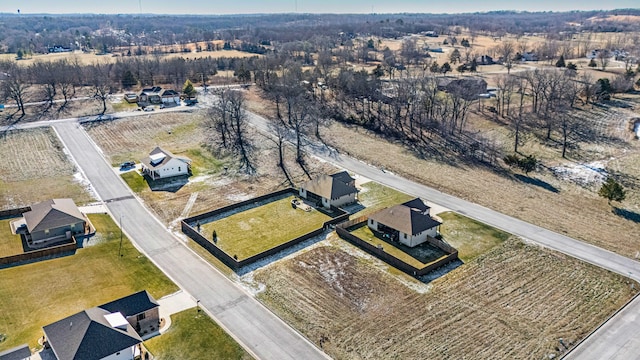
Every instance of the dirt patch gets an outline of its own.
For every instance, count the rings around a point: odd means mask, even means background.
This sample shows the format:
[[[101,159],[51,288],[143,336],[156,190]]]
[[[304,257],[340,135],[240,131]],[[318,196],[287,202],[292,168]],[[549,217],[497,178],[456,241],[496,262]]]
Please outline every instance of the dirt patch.
[[[512,239],[479,258],[462,266],[418,291],[406,284],[407,280],[380,270],[382,264],[354,248],[347,252],[331,240],[300,254],[257,271],[252,276],[264,289],[258,297],[335,359],[452,358],[541,358],[562,353],[565,349],[558,341],[561,337],[566,345],[574,344],[633,295],[631,288],[621,277],[568,257]]]

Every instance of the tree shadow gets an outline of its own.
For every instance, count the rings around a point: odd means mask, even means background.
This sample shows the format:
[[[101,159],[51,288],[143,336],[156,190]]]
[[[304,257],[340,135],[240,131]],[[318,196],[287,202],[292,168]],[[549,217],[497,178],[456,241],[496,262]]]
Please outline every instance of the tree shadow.
[[[623,208],[613,207],[612,212],[616,215],[621,217],[627,220],[632,221],[636,223],[640,223],[640,213],[635,212],[624,209]]]
[[[533,178],[519,174],[515,174],[514,177],[518,180],[522,182],[527,184],[536,186],[544,189],[554,193],[559,193],[560,191],[559,189],[548,183],[542,180]]]

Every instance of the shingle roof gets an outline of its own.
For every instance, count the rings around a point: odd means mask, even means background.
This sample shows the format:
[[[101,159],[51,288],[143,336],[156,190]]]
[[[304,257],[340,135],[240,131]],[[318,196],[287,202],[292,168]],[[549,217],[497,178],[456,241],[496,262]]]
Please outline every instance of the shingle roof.
[[[417,198],[414,199],[401,204],[408,207],[417,209],[421,212],[423,213],[427,212],[430,208],[429,206],[424,203],[421,199]]]
[[[331,177],[344,183],[347,184],[353,181],[355,181],[355,179],[351,177],[347,171],[343,171],[331,175]]]
[[[312,193],[328,199],[337,199],[347,194],[357,193],[357,189],[353,186],[348,185],[341,181],[329,175],[324,174],[303,184],[302,183],[301,187]]]
[[[31,352],[27,343],[19,346],[9,349],[0,353],[0,360],[21,360],[29,358],[31,356]]]
[[[109,311],[110,313],[119,312],[124,316],[127,317],[136,315],[159,306],[156,300],[145,290],[138,292],[130,295],[99,306],[99,308]]]
[[[51,324],[43,327],[44,333],[58,360],[87,360],[100,359],[143,342],[131,325],[127,324],[126,330],[111,327],[103,315],[108,315],[109,311],[96,307],[83,311]]]
[[[369,216],[372,219],[379,223],[387,226],[404,233],[412,235],[416,235],[441,224],[441,223],[433,219],[428,215],[424,214],[418,210],[409,207],[404,205],[397,205],[392,207],[383,209]]]
[[[55,228],[75,223],[85,220],[72,199],[52,199],[35,204],[31,206],[31,211],[23,213],[27,226],[28,230],[32,232]]]
[[[173,158],[178,159],[186,163],[190,163],[191,161],[189,158],[176,156],[171,152],[160,147],[156,147],[150,152],[149,157],[144,157],[146,158],[141,159],[141,163],[149,169],[154,170],[162,167]],[[152,162],[152,157],[163,153],[164,157],[161,162],[155,163]]]

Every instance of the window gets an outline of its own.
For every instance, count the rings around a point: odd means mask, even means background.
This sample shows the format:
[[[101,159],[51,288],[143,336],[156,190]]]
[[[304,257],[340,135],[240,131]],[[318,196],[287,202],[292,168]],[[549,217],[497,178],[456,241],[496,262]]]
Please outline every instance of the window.
[[[49,229],[45,229],[44,231],[45,235],[48,235],[50,231]]]
[[[404,235],[404,239],[407,239],[407,235],[406,232]]]
[[[137,315],[137,320],[139,321],[145,319],[145,313],[142,313]]]
[[[178,172],[182,171],[181,170],[181,167],[178,167]]]

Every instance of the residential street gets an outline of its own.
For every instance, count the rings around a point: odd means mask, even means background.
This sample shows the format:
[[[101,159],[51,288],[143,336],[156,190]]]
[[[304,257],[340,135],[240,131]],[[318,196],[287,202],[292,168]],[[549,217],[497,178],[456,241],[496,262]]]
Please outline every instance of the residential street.
[[[172,235],[133,195],[127,186],[111,168],[83,129],[76,122],[56,122],[53,126],[66,147],[91,183],[99,197],[105,202],[114,219],[118,222],[121,215],[123,228],[127,234],[142,251],[177,284],[195,298],[200,300],[200,306],[204,309],[251,353],[259,359],[327,359],[326,355],[212,266],[204,261]]]

